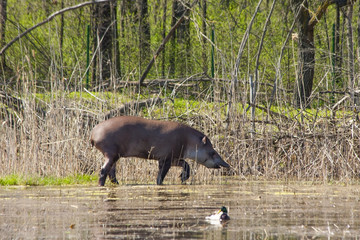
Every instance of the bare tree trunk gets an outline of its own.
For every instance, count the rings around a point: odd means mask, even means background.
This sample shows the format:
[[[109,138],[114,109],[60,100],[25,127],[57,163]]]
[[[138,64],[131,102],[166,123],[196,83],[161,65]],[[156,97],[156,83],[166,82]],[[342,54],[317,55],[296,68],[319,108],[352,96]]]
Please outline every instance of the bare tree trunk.
[[[173,77],[175,76],[176,68],[176,62],[177,50],[177,46],[176,42],[178,31],[175,31],[171,39],[171,47],[169,60],[170,68],[170,76]],[[179,18],[181,17],[180,9],[179,8],[179,4],[182,4],[178,1],[180,0],[173,0],[172,11],[172,19],[171,26],[174,26]]]
[[[352,22],[353,7],[351,4],[348,8],[346,19],[347,19],[348,27],[347,35],[348,35],[347,39],[348,47],[348,69],[349,86],[351,98],[353,106],[352,105],[353,110],[356,110],[358,104],[358,100],[359,99],[355,98],[354,92],[355,88],[354,69],[354,55],[353,36],[352,25],[351,20]]]
[[[117,1],[112,1],[111,3],[110,1],[111,7],[111,15],[113,26],[111,27],[113,39],[112,58],[112,65],[111,72],[112,78],[115,82],[113,83],[116,84],[116,80],[121,77],[121,71],[120,50],[118,41],[119,41],[118,25],[117,12],[118,7],[117,6]]]
[[[133,0],[122,0],[121,3],[120,7],[121,13],[121,21],[120,19],[121,25],[121,37],[123,38],[125,37],[124,33],[125,25],[125,21],[127,14],[128,14],[133,17],[132,21],[136,23],[138,22],[138,9],[136,4],[133,4]]]
[[[190,53],[190,22],[187,14],[185,19],[181,23],[179,27],[177,28],[175,33],[171,41],[170,67],[170,73],[174,78],[177,68],[181,70],[182,74],[186,75],[187,65],[189,59]],[[173,7],[172,26],[174,26],[189,6],[188,1],[178,0],[173,0]],[[178,67],[176,66],[175,62],[181,63]],[[175,58],[180,59],[178,62]],[[189,11],[186,13],[189,14]]]
[[[59,42],[60,62],[61,66],[60,70],[61,76],[62,78],[64,75],[63,58],[63,48],[64,30],[64,15],[61,15],[60,22],[60,31]],[[64,0],[61,0],[61,9],[65,8],[64,7]],[[64,82],[62,81],[61,81],[62,83]]]
[[[111,73],[115,73],[111,69],[114,68],[113,63],[114,52],[113,47],[118,45],[113,43],[116,41],[117,34],[113,34],[117,31],[116,26],[113,15],[116,14],[116,7],[115,0],[113,0],[108,2],[102,3],[94,6],[92,14],[93,24],[94,47],[93,51],[96,55],[93,62],[93,85],[96,85],[103,82],[111,79],[113,83],[115,76]]]
[[[167,10],[167,0],[164,0],[163,7],[163,14],[162,25],[163,23],[162,30],[162,38],[164,39],[166,35],[166,20],[167,16],[166,12]],[[165,77],[165,61],[166,57],[165,52],[166,48],[164,47],[162,58],[162,77]]]
[[[150,27],[148,15],[148,4],[147,0],[137,0],[138,5],[139,19],[139,42],[140,58],[139,62],[140,70],[140,74],[146,66],[146,65],[149,60],[151,55],[150,52]]]
[[[173,77],[175,76],[176,60],[175,58],[176,54],[176,32],[174,32],[174,34],[171,39],[171,43],[169,61],[170,69],[170,76]],[[172,8],[171,27],[174,26],[176,22],[178,17],[180,17],[178,13],[178,9],[177,4],[178,6],[178,0],[173,0]]]
[[[306,108],[309,104],[309,98],[311,94],[313,82],[315,63],[314,28],[325,12],[329,5],[336,3],[338,8],[339,8],[348,4],[351,4],[351,1],[340,1],[326,0],[322,1],[315,14],[309,9],[309,5],[307,0],[291,0],[291,5],[294,11],[294,12],[301,11],[297,19],[297,24],[299,33],[298,44],[299,53],[298,57],[297,82],[295,85],[294,94],[294,106],[299,108]],[[337,68],[340,64],[340,60],[337,64]],[[339,13],[338,15],[338,23],[339,21]]]
[[[360,56],[360,0],[359,2],[358,13],[357,30],[357,57],[359,60]],[[358,86],[360,86],[360,81],[359,83],[360,77],[359,73],[358,72],[357,77],[358,81],[357,82]],[[360,67],[360,61],[358,61],[359,63],[358,70]]]
[[[298,32],[299,30],[298,47],[299,54],[298,57],[298,76],[294,91],[294,106],[298,108],[305,108],[309,103],[308,101],[312,90],[315,62],[314,32],[314,24],[308,24],[311,18],[310,14],[308,10],[308,2],[301,0],[292,0],[291,2],[294,12],[301,10],[297,20]]]
[[[131,34],[137,34],[139,29],[137,28],[139,19],[138,18],[138,11],[137,4],[134,4],[134,0],[123,0],[121,1],[120,2],[120,10],[121,14],[120,23],[121,27],[120,27],[121,49],[120,56],[121,54],[124,58],[128,58],[133,56],[133,53],[129,53],[128,50],[131,44],[126,35],[126,29],[130,30]],[[123,64],[122,67],[122,71],[126,72],[132,70],[124,69],[130,66],[127,64]],[[126,26],[126,21],[130,22],[130,26]],[[118,75],[121,75],[120,71]]]
[[[183,75],[187,76],[192,72],[191,55],[191,48],[190,27],[190,19],[189,17],[190,11],[186,11],[190,6],[189,0],[183,0],[182,3],[182,8],[181,15],[185,13],[186,13],[186,16],[184,20],[181,24],[178,30],[179,31],[178,38],[178,43],[180,43],[180,50],[181,50],[179,54],[180,59],[183,59],[183,61],[180,61],[180,67],[181,71],[179,72],[183,73]]]
[[[342,61],[340,47],[340,8],[338,4],[336,7],[336,17],[334,29],[333,30],[335,35],[334,51],[333,61],[334,73],[334,77],[335,83],[341,87],[342,85],[341,77]]]
[[[202,0],[202,19],[203,17],[202,26],[202,30],[204,35],[202,39],[203,41],[202,57],[203,61],[203,72],[207,74],[208,70],[207,50],[207,36],[206,38],[207,32],[207,0]]]
[[[7,9],[6,11],[7,5],[7,0],[0,0],[0,49],[2,49],[5,45],[5,31],[7,16]],[[2,54],[0,60],[0,72],[1,74],[4,70],[6,65],[5,58],[5,54]]]

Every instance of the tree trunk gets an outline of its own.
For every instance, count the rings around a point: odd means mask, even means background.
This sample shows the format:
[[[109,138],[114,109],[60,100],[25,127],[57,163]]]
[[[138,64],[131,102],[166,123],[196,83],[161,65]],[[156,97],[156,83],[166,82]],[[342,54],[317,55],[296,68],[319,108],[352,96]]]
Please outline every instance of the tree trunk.
[[[187,76],[192,73],[192,64],[190,63],[191,59],[191,48],[190,27],[190,20],[189,16],[191,11],[187,11],[187,13],[186,17],[182,23],[181,24],[178,30],[179,31],[178,38],[178,42],[180,43],[180,47],[181,51],[179,53],[180,63],[180,71],[178,71],[182,74],[180,75]],[[189,0],[184,1],[184,0],[180,3],[182,4],[181,15],[183,14],[190,5]]]
[[[139,45],[140,55],[139,53],[140,59],[139,63],[140,69],[140,74],[146,66],[150,59],[151,54],[150,53],[150,25],[148,15],[148,1],[146,0],[137,0],[138,5],[139,19]]]
[[[138,26],[139,19],[138,18],[138,9],[137,4],[134,4],[134,0],[123,0],[121,1],[120,2],[120,10],[121,14],[120,23],[120,30],[121,46],[121,50],[120,54],[121,54],[123,58],[133,58],[133,53],[128,51],[129,48],[130,50],[131,42],[133,40],[129,40],[129,36],[125,34],[137,35],[139,29],[135,26]],[[131,71],[133,70],[131,69],[125,69],[130,66],[127,64],[123,64],[122,67],[122,71],[126,72]],[[126,27],[126,23],[130,25]],[[118,75],[121,75],[120,71]],[[119,63],[120,65],[120,61],[119,59]],[[128,33],[126,32],[129,31]]]
[[[333,66],[334,78],[336,85],[342,88],[341,73],[342,65],[342,61],[340,47],[340,8],[338,4],[336,7],[336,17],[334,29],[333,28],[334,34],[334,42],[335,40],[333,47],[334,47],[333,52],[334,52],[333,59]],[[337,89],[333,89],[334,91]]]
[[[173,77],[175,76],[177,50],[176,52],[177,45],[176,42],[177,36],[177,32],[176,30],[171,39],[171,47],[169,59],[169,63],[170,67],[169,72],[170,72],[170,76]],[[181,16],[181,13],[179,13],[179,9],[178,5],[182,3],[177,2],[180,0],[173,0],[172,11],[172,19],[171,26],[173,27],[177,21]]]
[[[359,60],[360,57],[360,0],[359,2],[358,10],[358,14],[357,29],[357,56]],[[360,61],[358,61],[359,67],[358,65],[358,70],[360,67]],[[360,82],[356,83],[360,86]],[[359,74],[357,78],[359,78],[360,77]]]
[[[188,61],[190,58],[191,51],[190,50],[190,22],[187,16],[181,23],[179,27],[177,28],[175,33],[172,38],[171,43],[170,66],[170,75],[174,78],[178,68],[181,74],[187,75],[186,71],[188,70],[187,66],[189,66]],[[179,19],[184,13],[189,6],[188,1],[178,0],[173,0],[173,11],[172,22],[171,26],[174,26]],[[176,66],[175,61],[180,63],[179,66]]]
[[[202,39],[203,41],[202,57],[203,63],[203,72],[207,74],[208,70],[207,50],[207,37],[206,39],[207,33],[207,0],[202,0],[202,19],[203,17],[202,26],[202,30],[204,35]]]
[[[348,27],[347,32],[348,38],[347,36],[348,54],[348,72],[349,84],[350,94],[352,102],[352,109],[357,112],[358,99],[356,98],[354,93],[355,89],[355,82],[354,75],[355,77],[354,70],[354,53],[353,38],[352,23],[353,7],[354,6],[350,5],[346,16]]]
[[[166,23],[167,13],[166,15],[167,7],[167,0],[164,0],[163,6],[163,10],[162,27],[162,38],[164,39],[166,35]],[[165,57],[166,59],[165,50],[166,50],[165,46],[163,51],[162,58],[162,77],[166,78],[165,77]]]
[[[295,85],[294,94],[294,106],[298,108],[304,108],[308,106],[309,102],[309,98],[311,94],[313,82],[315,62],[314,32],[314,24],[308,25],[309,21],[311,18],[310,14],[308,10],[308,3],[306,0],[303,4],[303,0],[292,0],[291,3],[295,13],[300,11],[299,16],[297,20],[298,32],[299,30],[298,39],[298,66],[297,81]]]
[[[7,17],[7,13],[6,9],[7,5],[7,0],[0,0],[0,49],[2,49],[5,45],[5,30]],[[6,65],[5,60],[5,53],[1,55],[0,62],[0,72],[1,74],[4,70]],[[0,78],[2,77],[1,75]]]
[[[113,43],[117,40],[116,27],[116,21],[114,21],[114,16],[116,13],[116,2],[114,1],[107,2],[103,3],[94,6],[92,14],[93,24],[94,47],[93,52],[96,54],[93,63],[93,85],[98,85],[98,84],[108,80],[113,80],[117,76],[112,75],[116,72],[111,69],[115,69],[114,62],[114,52],[118,53],[118,49],[115,51],[112,49],[118,45]]]
[[[111,3],[110,1],[111,7],[111,16],[113,24],[113,26],[111,27],[113,39],[112,56],[112,62],[113,60],[111,72],[112,78],[114,80],[114,84],[116,84],[116,80],[122,76],[121,71],[120,56],[119,37],[118,28],[117,9],[117,1],[112,1]]]
[[[309,8],[308,0],[291,0],[291,5],[295,13],[299,12],[298,18],[296,19],[299,33],[298,36],[298,47],[299,51],[298,58],[297,80],[294,91],[294,106],[298,108],[304,108],[309,106],[309,98],[311,94],[313,82],[315,63],[314,28],[325,12],[328,7],[333,4],[338,4],[337,21],[339,23],[339,8],[352,3],[351,1],[341,0],[343,1],[323,0],[314,14]],[[335,56],[335,64],[337,68],[341,63],[337,56]],[[340,40],[336,40],[337,43]]]

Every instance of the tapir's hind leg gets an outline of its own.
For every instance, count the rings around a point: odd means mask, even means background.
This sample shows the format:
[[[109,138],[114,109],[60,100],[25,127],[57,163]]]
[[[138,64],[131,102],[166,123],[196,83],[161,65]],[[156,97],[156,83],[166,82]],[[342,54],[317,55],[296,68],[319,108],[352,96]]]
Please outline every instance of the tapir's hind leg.
[[[119,157],[116,153],[115,155],[107,153],[104,153],[105,159],[105,163],[102,168],[100,172],[99,182],[99,186],[104,186],[106,179],[106,178],[110,173],[115,162],[118,160]],[[116,175],[112,175],[114,173],[111,173],[110,177],[114,176]],[[115,169],[115,166],[114,167]]]
[[[178,166],[183,168],[183,170],[181,174],[180,175],[182,183],[184,183],[190,176],[190,167],[186,161],[182,159],[179,160],[174,162],[173,165],[174,166]]]
[[[109,178],[111,182],[115,184],[119,184],[119,183],[116,178],[116,162],[114,162],[112,167],[111,168],[109,172]]]
[[[162,159],[164,160],[159,160],[159,170],[157,178],[157,185],[162,185],[162,183],[171,166],[171,159]]]

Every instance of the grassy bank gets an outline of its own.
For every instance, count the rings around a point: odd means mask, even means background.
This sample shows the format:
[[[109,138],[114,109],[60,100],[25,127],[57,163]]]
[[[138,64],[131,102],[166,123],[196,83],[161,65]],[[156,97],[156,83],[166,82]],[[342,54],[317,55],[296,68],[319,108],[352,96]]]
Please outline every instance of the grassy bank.
[[[71,175],[63,177],[47,176],[26,176],[14,174],[10,174],[12,175],[7,175],[0,178],[0,186],[24,185],[34,186],[55,185],[65,185],[88,184],[86,185],[92,184],[96,184],[98,179],[97,175],[89,175],[85,174]]]

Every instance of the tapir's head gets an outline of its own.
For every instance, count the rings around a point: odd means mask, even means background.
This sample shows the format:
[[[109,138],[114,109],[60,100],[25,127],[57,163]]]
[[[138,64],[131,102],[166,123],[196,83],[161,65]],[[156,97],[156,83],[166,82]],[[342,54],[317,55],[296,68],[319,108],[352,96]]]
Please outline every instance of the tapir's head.
[[[218,168],[223,167],[230,168],[229,164],[222,160],[222,159],[219,154],[215,151],[209,139],[205,136],[200,136],[202,137],[196,137],[191,139],[191,140],[188,144],[185,152],[184,157],[187,158],[193,159],[199,163],[209,168]]]

